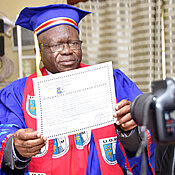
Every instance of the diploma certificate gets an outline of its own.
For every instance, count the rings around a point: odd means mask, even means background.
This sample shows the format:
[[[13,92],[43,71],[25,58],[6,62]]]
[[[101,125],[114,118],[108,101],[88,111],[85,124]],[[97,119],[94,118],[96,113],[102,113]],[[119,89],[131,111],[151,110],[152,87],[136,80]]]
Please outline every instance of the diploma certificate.
[[[85,130],[89,130],[109,125],[115,122],[113,115],[114,106],[116,102],[113,75],[112,62],[108,62],[99,64],[82,68],[60,73],[54,74],[33,79],[34,90],[35,96],[36,105],[37,123],[37,130],[43,135],[50,139],[65,135],[69,135],[82,132]]]

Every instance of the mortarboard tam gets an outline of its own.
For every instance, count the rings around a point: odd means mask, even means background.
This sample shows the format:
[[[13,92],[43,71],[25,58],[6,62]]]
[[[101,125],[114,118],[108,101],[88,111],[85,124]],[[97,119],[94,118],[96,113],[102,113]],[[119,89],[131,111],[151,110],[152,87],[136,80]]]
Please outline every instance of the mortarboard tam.
[[[65,4],[52,4],[50,5],[38,7],[25,7],[20,13],[18,19],[17,19],[15,24],[18,25],[19,25],[27,29],[34,31],[37,35],[46,30],[48,30],[48,29],[58,25],[65,24],[70,25],[74,27],[79,31],[78,26],[78,24],[82,18],[92,12],[87,11]]]
[[[87,11],[65,4],[52,4],[50,5],[38,7],[25,7],[20,13],[17,19],[15,24],[23,27],[32,31],[34,31],[34,35],[36,52],[36,62],[37,76],[42,76],[40,71],[39,68],[41,58],[39,49],[38,44],[37,35],[55,26],[65,24],[73,26],[73,27],[79,31],[78,26],[79,23],[82,18],[92,12]]]

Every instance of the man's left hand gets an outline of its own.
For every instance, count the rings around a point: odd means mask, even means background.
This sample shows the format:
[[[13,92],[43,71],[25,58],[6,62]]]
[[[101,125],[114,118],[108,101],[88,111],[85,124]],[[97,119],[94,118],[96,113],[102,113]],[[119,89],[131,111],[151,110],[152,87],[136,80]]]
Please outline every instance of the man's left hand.
[[[130,111],[131,106],[131,102],[127,100],[123,99],[125,100],[123,100],[116,104],[115,109],[113,115],[116,119],[117,118],[116,124],[120,126],[120,128],[124,131],[128,131],[136,127],[137,125],[133,119],[132,119]]]

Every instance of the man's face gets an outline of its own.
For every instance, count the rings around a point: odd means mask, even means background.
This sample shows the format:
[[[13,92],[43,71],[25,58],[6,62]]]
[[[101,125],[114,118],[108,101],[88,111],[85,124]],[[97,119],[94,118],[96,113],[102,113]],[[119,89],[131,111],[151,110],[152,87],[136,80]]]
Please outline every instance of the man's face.
[[[80,63],[82,59],[82,53],[81,48],[77,49],[71,49],[67,43],[69,43],[72,41],[79,41],[79,36],[78,32],[74,27],[67,25],[59,25],[57,26],[52,28],[46,31],[45,31],[38,36],[38,40],[40,44],[40,48],[42,61],[46,69],[51,72],[54,73],[62,72],[78,68],[80,67]],[[42,44],[45,44],[51,46],[58,44],[58,43],[62,43],[63,47],[64,46],[62,51],[54,51],[50,48]]]

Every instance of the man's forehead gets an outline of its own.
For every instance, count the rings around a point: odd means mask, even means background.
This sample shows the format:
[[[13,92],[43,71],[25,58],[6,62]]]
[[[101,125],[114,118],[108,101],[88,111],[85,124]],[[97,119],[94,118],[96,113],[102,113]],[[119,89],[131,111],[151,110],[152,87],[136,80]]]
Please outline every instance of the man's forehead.
[[[41,40],[45,40],[47,39],[51,41],[64,40],[62,41],[67,40],[79,39],[79,32],[73,27],[72,26],[63,24],[64,25],[59,25],[51,28],[46,31],[43,32],[38,35],[38,39]]]

